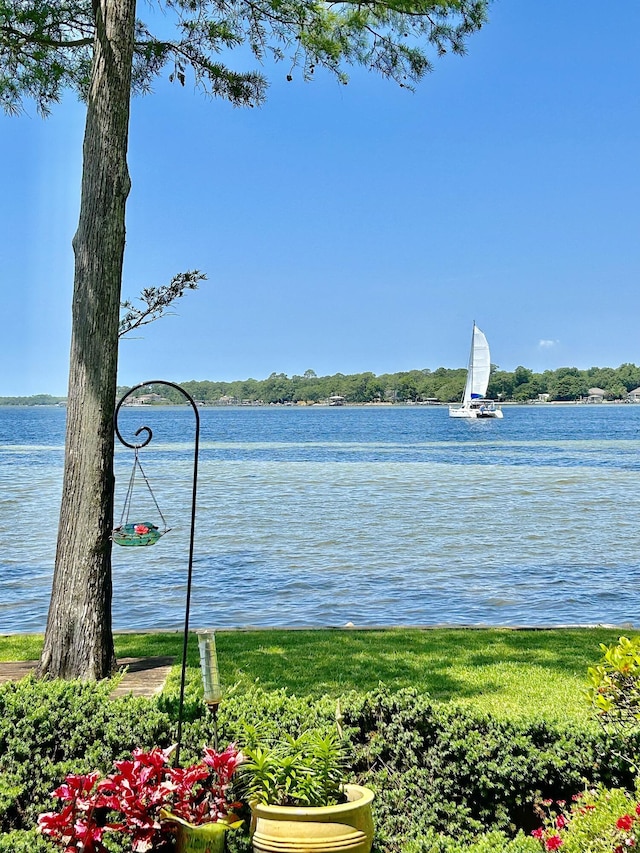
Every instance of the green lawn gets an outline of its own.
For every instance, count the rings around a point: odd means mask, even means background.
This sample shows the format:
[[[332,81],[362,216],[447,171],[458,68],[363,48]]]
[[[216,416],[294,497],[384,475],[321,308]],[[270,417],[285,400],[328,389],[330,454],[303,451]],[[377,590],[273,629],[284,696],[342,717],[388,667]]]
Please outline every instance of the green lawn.
[[[581,629],[529,630],[491,629],[283,630],[217,631],[216,636],[221,676],[224,685],[259,683],[265,689],[285,688],[296,695],[338,695],[353,690],[369,690],[382,682],[395,689],[412,686],[440,701],[460,703],[509,718],[537,716],[586,722],[590,714],[581,693],[586,685],[586,669],[600,658],[599,643],[613,643],[623,631],[599,628]],[[180,661],[183,640],[180,633],[117,634],[116,651],[119,658],[173,654]],[[0,661],[37,659],[43,638],[37,635],[0,636]],[[189,658],[190,676],[198,677],[198,652],[195,636],[190,639]]]

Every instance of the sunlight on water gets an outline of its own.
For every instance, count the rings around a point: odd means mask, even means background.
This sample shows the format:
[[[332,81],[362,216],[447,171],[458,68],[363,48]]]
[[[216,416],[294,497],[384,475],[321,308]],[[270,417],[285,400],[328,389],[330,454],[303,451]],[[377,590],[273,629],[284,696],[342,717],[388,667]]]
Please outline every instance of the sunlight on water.
[[[510,408],[502,422],[472,427],[449,420],[444,409],[342,410],[203,410],[191,624],[212,626],[449,624],[522,625],[634,622],[640,601],[640,563],[636,542],[640,501],[640,407],[540,409]],[[25,441],[19,414],[0,428],[3,487],[0,499],[0,631],[43,630],[51,581],[62,470],[61,418],[56,410],[50,424],[42,411]],[[189,440],[189,411],[173,409],[126,413],[132,424],[154,417],[154,442],[142,452],[143,464],[171,530],[155,547],[138,549],[114,547],[114,627],[119,628],[180,628],[184,617],[193,445]],[[132,462],[131,452],[116,450],[117,522]],[[144,489],[135,495],[136,520],[154,520],[154,506]]]

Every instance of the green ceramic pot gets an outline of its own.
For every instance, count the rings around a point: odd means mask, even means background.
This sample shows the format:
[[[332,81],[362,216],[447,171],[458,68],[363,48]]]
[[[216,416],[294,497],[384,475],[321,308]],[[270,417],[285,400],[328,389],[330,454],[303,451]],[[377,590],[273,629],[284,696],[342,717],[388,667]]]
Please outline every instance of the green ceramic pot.
[[[176,838],[176,853],[223,853],[225,845],[225,832],[232,827],[227,823],[217,822],[204,824],[197,826],[190,824],[170,813],[163,810],[160,817],[168,823],[172,823]]]

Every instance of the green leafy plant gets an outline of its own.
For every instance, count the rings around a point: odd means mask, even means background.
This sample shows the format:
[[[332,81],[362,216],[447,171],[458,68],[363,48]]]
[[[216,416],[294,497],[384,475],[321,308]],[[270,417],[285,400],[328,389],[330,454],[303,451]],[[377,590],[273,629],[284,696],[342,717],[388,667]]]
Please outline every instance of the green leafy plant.
[[[617,757],[628,763],[632,771],[636,773],[640,760],[640,753],[638,745],[638,737],[640,733],[640,637],[630,638],[621,635],[618,642],[610,645],[599,644],[603,654],[599,664],[588,669],[589,686],[586,695],[597,718],[606,733],[617,737],[623,747],[617,753]]]
[[[621,636],[617,644],[600,645],[603,655],[599,664],[589,668],[588,673],[590,685],[586,693],[593,708],[600,719],[608,724],[621,727],[637,726],[640,720],[640,637],[630,638]]]
[[[335,732],[324,733],[314,730],[307,731],[296,737],[286,734],[275,743],[261,743],[255,728],[247,727],[247,744],[242,748],[247,760],[239,767],[239,786],[248,800],[262,804],[279,805],[324,806],[344,801],[343,786],[347,760],[346,746],[342,738]]]

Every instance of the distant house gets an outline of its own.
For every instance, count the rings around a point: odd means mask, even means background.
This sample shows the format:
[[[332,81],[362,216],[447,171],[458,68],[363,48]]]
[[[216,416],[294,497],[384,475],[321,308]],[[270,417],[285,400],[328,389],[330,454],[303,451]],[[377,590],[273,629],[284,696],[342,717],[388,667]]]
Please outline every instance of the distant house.
[[[550,395],[549,393],[539,393],[537,398],[539,402],[543,402],[545,403],[549,401]]]
[[[340,406],[344,405],[345,401],[345,397],[338,395],[333,395],[329,397],[329,405],[334,406]]]
[[[627,397],[627,401],[633,403],[640,403],[640,388],[636,388],[628,393]]]
[[[590,388],[586,402],[589,403],[602,403],[604,399],[607,392],[605,390],[598,388]]]
[[[133,397],[126,401],[124,405],[131,406],[136,406],[160,404],[169,404],[172,402],[167,398],[155,393],[151,393],[149,394],[144,394],[137,397]]]

